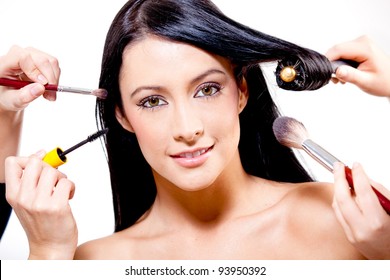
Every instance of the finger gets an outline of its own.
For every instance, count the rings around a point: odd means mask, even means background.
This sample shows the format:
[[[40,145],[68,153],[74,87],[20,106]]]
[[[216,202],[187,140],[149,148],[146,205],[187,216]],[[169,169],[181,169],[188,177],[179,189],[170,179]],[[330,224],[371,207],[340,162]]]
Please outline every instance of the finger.
[[[24,49],[18,46],[12,47],[7,55],[3,57],[4,62],[2,66],[0,66],[0,74],[4,76],[4,77],[8,75],[14,78],[17,77],[26,80],[36,82],[43,84],[51,83],[52,84],[58,84],[60,74],[60,70],[58,60],[54,57],[33,48],[28,48]],[[44,93],[44,97],[49,100],[54,101],[56,98],[56,92],[48,91]]]
[[[41,159],[43,159],[46,154],[46,151],[42,149],[38,151],[32,155],[30,156],[34,156],[37,157]]]
[[[354,239],[354,235],[349,225],[346,221],[342,213],[336,200],[334,198],[332,206],[333,208],[337,219],[341,225],[345,233],[347,238],[350,242],[354,242],[355,238]]]
[[[21,179],[23,175],[23,171],[28,161],[28,158],[24,157],[25,158],[11,156],[6,158],[5,163],[5,172],[6,194],[6,198],[9,203],[13,205],[19,192]]]
[[[19,62],[20,69],[24,72],[27,77],[36,82],[40,82],[43,84],[49,83],[54,84],[58,84],[60,74],[60,70],[58,60],[54,57],[36,49],[32,48],[26,48],[23,52]]]
[[[354,163],[352,170],[354,184],[354,188],[356,196],[356,200],[362,212],[367,215],[372,217],[376,215],[381,206],[370,184],[370,181],[361,165],[358,163]]]
[[[55,101],[57,96],[56,92],[52,91],[45,91],[43,95],[44,98],[50,101]]]
[[[33,82],[38,82],[45,85],[48,81],[41,72],[34,61],[31,55],[31,51],[28,51],[18,46],[12,46],[7,55],[4,56],[3,69],[8,69],[8,73],[1,73],[3,74],[7,74],[11,76],[18,76],[24,77]]]
[[[341,211],[346,221],[350,224],[348,221],[352,221],[361,218],[362,214],[351,193],[350,187],[346,179],[345,168],[343,164],[339,163],[335,163],[334,168],[334,182],[335,190],[334,196],[335,200]]]
[[[21,205],[28,205],[32,203],[35,199],[36,195],[36,189],[42,170],[42,161],[38,158],[34,157],[30,157],[24,170],[22,178],[18,195],[18,200]]]
[[[34,83],[26,86],[18,90],[11,89],[3,92],[4,98],[1,99],[5,101],[3,101],[2,106],[6,108],[11,111],[19,111],[27,107],[29,104],[40,96],[44,94],[45,90],[44,86],[38,83]]]
[[[370,47],[371,47],[371,43],[370,39],[366,36],[362,36],[354,40],[342,43],[336,45],[329,49],[325,54],[328,59],[332,61],[334,60],[343,59],[352,60],[361,63],[367,60],[367,53],[371,52]]]
[[[336,71],[335,76],[340,80],[346,82],[352,83],[363,89],[366,88],[366,84],[368,84],[372,79],[372,78],[371,74],[359,70],[349,66],[340,66]]]
[[[53,190],[59,180],[66,177],[63,173],[60,172],[56,169],[48,165],[43,168],[43,169],[36,188],[37,192],[37,199],[42,199],[44,200],[53,195]]]
[[[372,180],[370,180],[370,182],[371,186],[372,186],[376,189],[383,195],[388,199],[390,200],[390,190],[381,184]]]
[[[65,178],[61,178],[58,182],[54,191],[53,196],[60,204],[68,203],[68,200],[72,199],[74,195],[75,191],[75,186],[73,182]]]
[[[59,64],[57,59],[47,54],[32,48],[27,48],[28,53],[25,58],[20,61],[20,66],[22,70],[26,72],[25,74],[35,82],[36,76],[38,80],[44,84],[48,83],[53,84],[58,84],[60,75],[60,71]],[[56,92],[50,91],[44,92],[44,97],[51,101],[56,101]],[[24,70],[28,68],[30,70]]]

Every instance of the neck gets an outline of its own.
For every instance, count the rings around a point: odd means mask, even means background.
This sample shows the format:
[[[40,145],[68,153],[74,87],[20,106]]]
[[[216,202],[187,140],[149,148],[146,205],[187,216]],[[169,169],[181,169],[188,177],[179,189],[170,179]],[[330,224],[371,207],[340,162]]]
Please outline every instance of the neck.
[[[237,153],[237,159],[233,161],[217,179],[209,186],[201,190],[195,191],[186,191],[165,181],[158,180],[157,187],[157,196],[151,212],[162,215],[164,221],[170,224],[177,223],[181,225],[186,223],[197,224],[214,224],[219,223],[237,216],[243,215],[246,209],[243,205],[248,205],[247,201],[251,196],[251,190],[254,182],[253,178],[244,171]]]

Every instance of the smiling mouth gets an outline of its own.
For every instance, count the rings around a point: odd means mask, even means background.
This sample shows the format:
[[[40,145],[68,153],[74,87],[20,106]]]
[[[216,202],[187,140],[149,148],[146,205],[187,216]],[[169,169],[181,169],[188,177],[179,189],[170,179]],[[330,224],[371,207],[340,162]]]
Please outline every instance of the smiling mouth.
[[[198,157],[204,154],[213,148],[214,147],[210,147],[208,148],[200,149],[193,152],[187,152],[172,156],[175,158],[188,158],[186,159],[194,158]]]

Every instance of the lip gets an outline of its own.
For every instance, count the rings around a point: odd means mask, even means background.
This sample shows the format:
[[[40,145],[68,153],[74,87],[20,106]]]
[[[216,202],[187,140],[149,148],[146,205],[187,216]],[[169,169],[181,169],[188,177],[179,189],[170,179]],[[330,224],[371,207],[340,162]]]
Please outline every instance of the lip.
[[[180,166],[188,168],[192,168],[197,167],[201,165],[207,160],[210,155],[210,151],[212,150],[214,146],[209,146],[211,147],[199,148],[185,151],[172,155],[171,158],[173,158],[175,162],[179,164]]]

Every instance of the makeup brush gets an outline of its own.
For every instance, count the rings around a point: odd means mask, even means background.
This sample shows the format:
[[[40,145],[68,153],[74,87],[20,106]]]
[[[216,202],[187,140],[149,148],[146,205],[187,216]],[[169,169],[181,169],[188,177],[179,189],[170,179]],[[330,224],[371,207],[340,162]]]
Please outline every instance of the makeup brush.
[[[273,124],[273,129],[276,139],[283,145],[291,148],[302,149],[314,159],[330,171],[333,172],[333,163],[342,162],[319,145],[309,138],[307,131],[303,124],[295,119],[290,117],[278,117]],[[379,200],[380,203],[386,212],[390,215],[390,200],[373,187],[372,187]],[[351,169],[347,166],[345,166],[345,170],[346,178],[351,189],[353,190],[353,178]]]
[[[85,144],[93,141],[102,136],[108,132],[108,129],[103,129],[89,136],[84,140],[80,142],[68,149],[64,151],[60,148],[58,147],[54,149],[47,153],[43,159],[45,162],[56,168],[61,165],[65,163],[67,160],[66,155],[71,152]]]
[[[73,87],[56,85],[48,84],[44,85],[44,86],[47,91],[66,92],[82,94],[95,96],[100,99],[105,99],[107,96],[107,90],[103,89],[95,89],[93,90]],[[11,87],[17,89],[23,88],[25,86],[34,82],[16,80],[4,78],[0,78],[0,85],[3,86]]]

